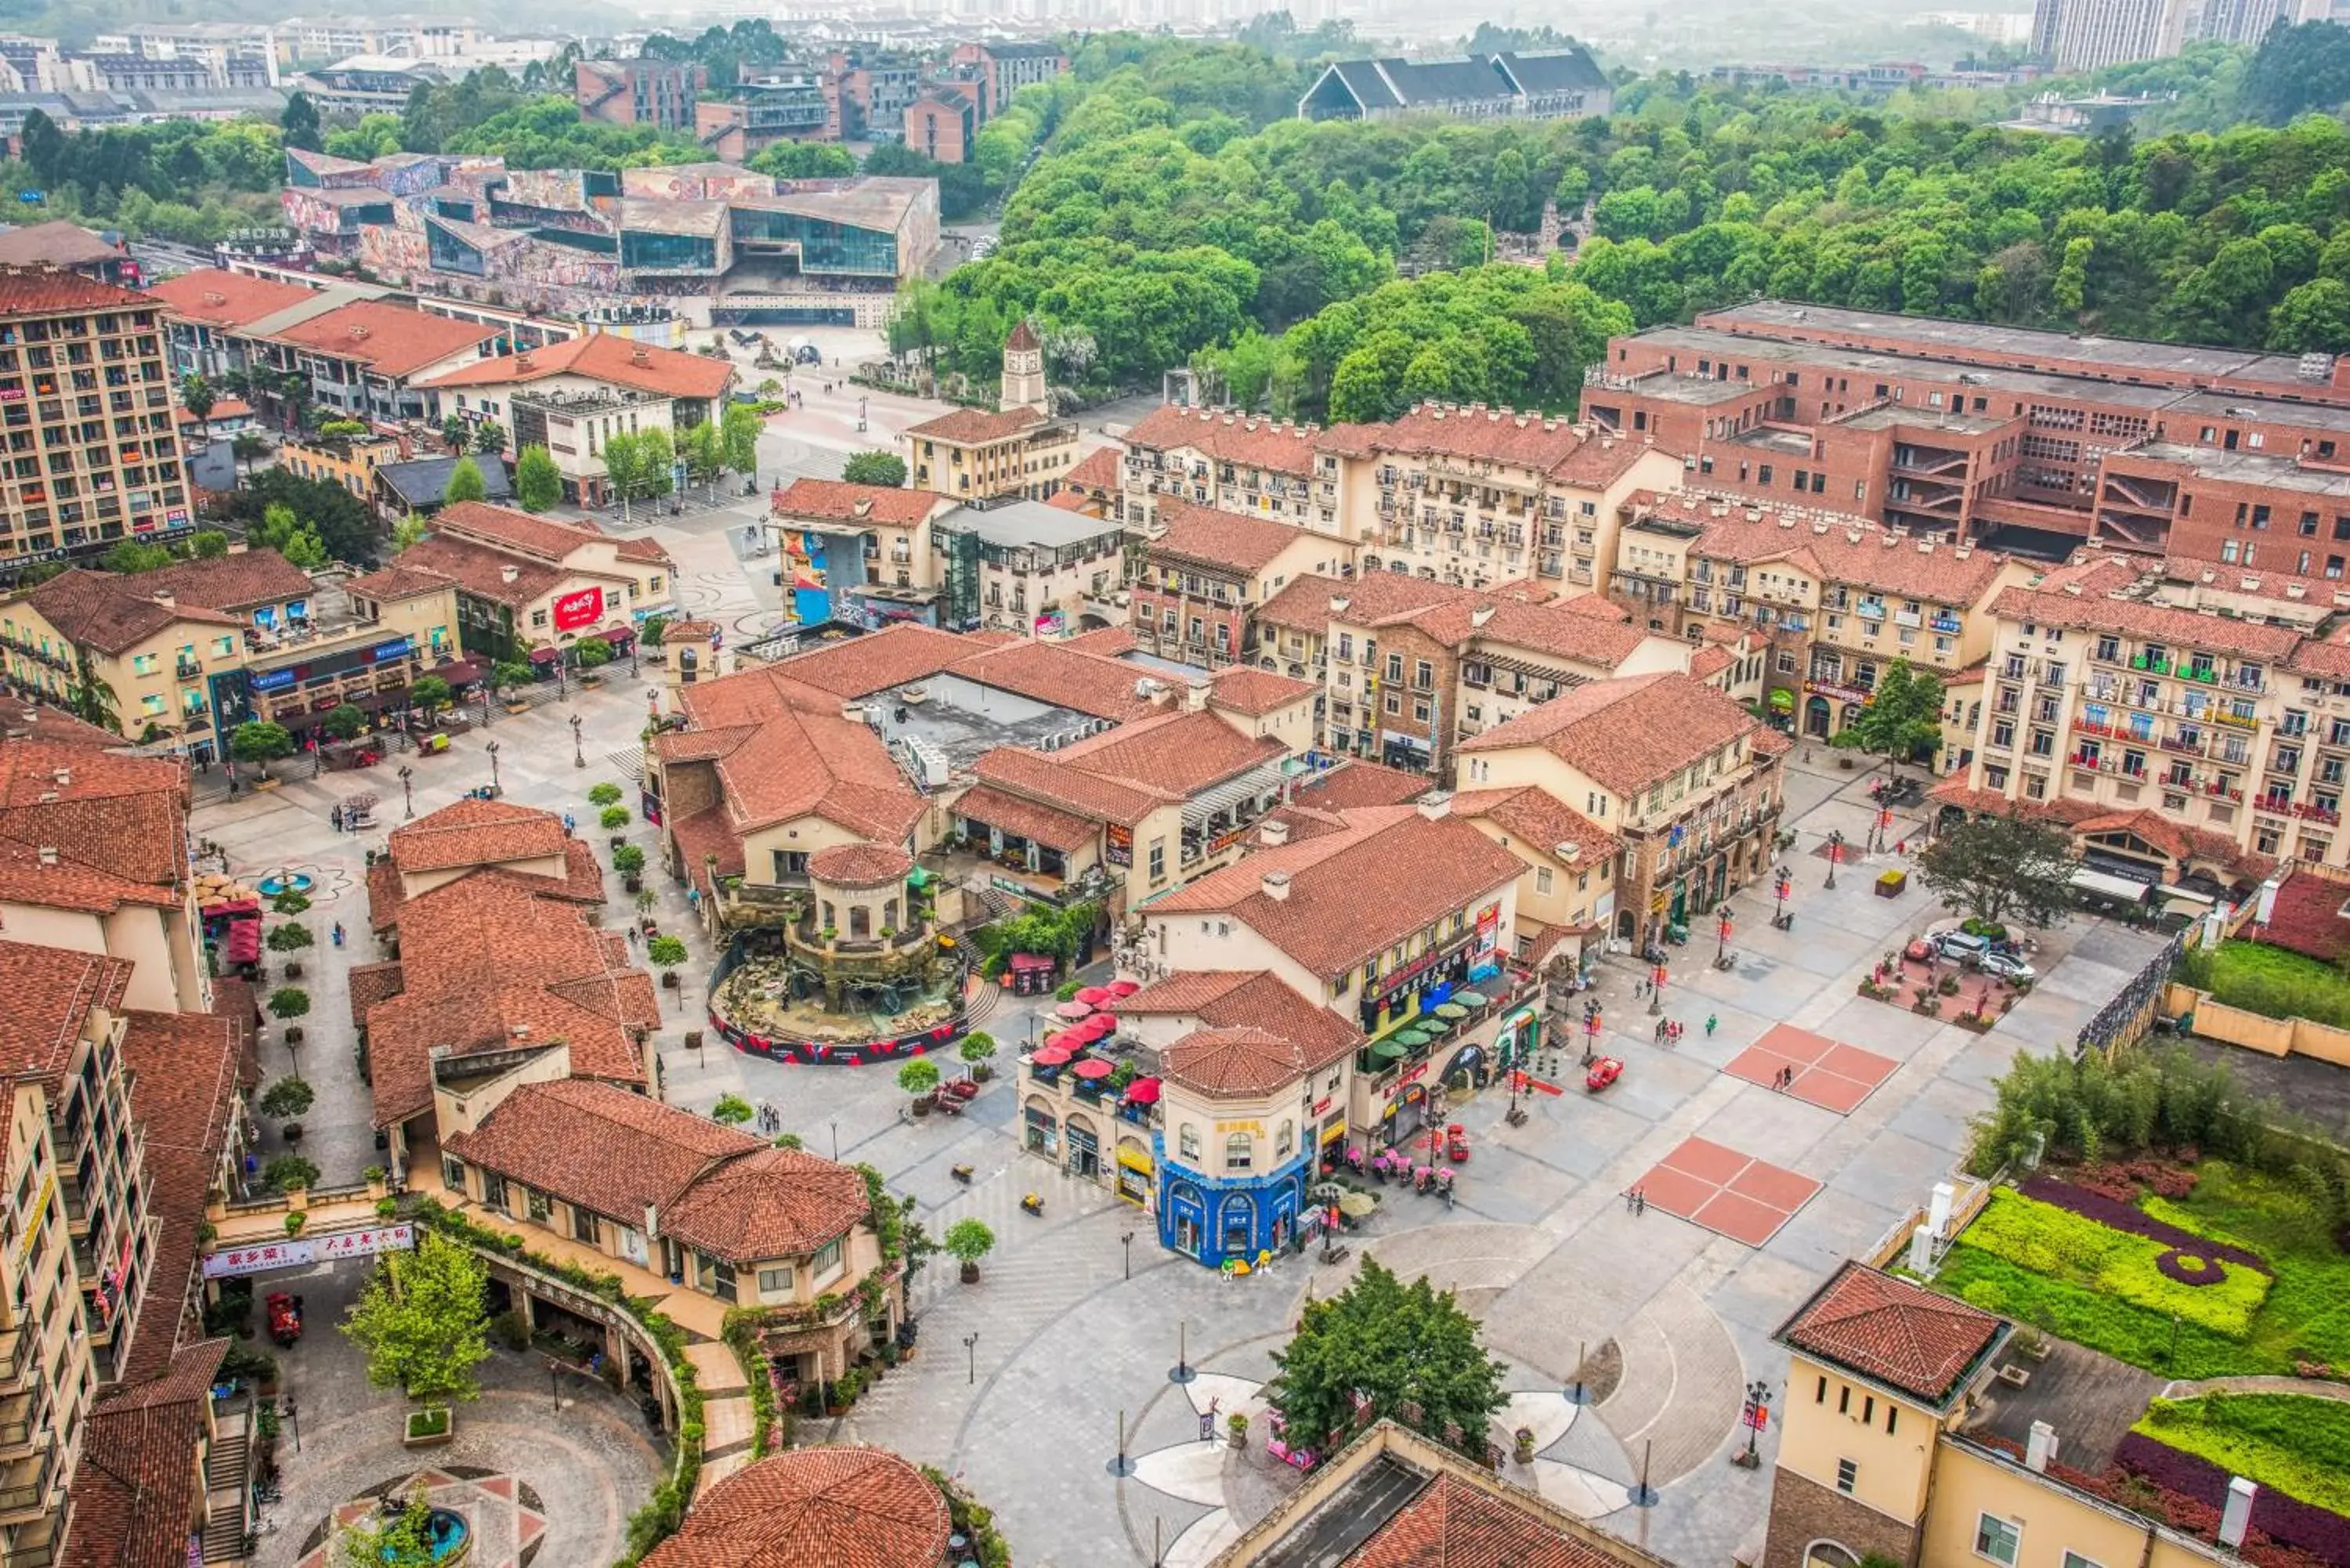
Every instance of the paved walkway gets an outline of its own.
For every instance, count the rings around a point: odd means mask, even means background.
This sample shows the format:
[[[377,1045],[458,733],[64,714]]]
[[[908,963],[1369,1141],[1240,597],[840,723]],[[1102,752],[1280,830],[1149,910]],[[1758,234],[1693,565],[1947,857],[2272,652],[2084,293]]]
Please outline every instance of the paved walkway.
[[[2293,1396],[2350,1403],[2350,1386],[2327,1380],[2267,1376],[2249,1376],[2172,1382],[2165,1386],[2159,1397],[2170,1400],[2181,1400],[2214,1394],[2256,1394]]]

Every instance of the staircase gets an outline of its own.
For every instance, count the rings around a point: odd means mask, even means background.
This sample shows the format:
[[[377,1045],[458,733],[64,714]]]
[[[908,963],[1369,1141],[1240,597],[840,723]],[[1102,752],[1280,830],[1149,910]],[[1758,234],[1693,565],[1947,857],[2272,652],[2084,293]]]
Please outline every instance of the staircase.
[[[209,1448],[204,1466],[205,1502],[201,1534],[202,1560],[204,1564],[244,1562],[250,1449],[250,1412],[240,1410],[233,1426],[225,1419]]]

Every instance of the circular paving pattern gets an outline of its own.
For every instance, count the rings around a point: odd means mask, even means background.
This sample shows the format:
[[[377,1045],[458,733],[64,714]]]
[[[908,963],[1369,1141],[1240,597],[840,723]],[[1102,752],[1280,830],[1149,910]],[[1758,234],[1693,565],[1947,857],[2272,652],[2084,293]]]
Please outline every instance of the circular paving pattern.
[[[296,1568],[342,1568],[338,1542],[343,1531],[377,1516],[387,1498],[424,1501],[430,1508],[454,1513],[465,1521],[471,1549],[464,1558],[466,1568],[526,1568],[537,1556],[547,1529],[544,1505],[536,1490],[514,1476],[470,1466],[452,1465],[443,1469],[427,1469],[391,1478],[335,1509],[307,1538]]]

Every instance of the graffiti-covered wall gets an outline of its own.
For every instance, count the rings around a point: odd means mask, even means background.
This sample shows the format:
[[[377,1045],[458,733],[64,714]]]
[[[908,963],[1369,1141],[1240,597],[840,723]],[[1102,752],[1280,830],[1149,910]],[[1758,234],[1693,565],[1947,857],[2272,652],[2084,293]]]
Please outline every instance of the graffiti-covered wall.
[[[674,201],[728,200],[775,194],[777,183],[774,178],[740,168],[720,164],[702,164],[670,168],[653,167],[626,170],[621,176],[624,198]]]

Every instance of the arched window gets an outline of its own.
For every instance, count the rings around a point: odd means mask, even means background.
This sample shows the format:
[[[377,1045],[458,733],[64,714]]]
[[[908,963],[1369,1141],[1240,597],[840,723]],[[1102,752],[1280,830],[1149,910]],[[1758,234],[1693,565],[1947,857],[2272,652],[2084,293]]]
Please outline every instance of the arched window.
[[[1181,1157],[1195,1161],[1201,1158],[1201,1147],[1200,1136],[1197,1127],[1191,1124],[1182,1124],[1179,1129],[1179,1151]]]
[[[1245,1170],[1251,1168],[1253,1162],[1253,1142],[1252,1135],[1245,1132],[1230,1134],[1226,1139],[1224,1165],[1227,1170]]]
[[[1830,1540],[1814,1541],[1806,1549],[1804,1560],[1807,1568],[1859,1568],[1860,1558],[1847,1547]]]

